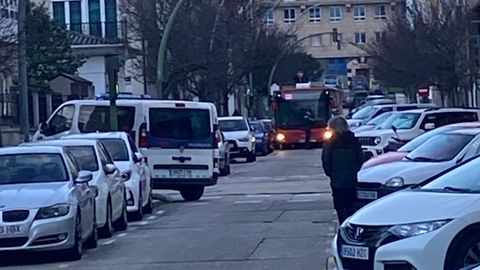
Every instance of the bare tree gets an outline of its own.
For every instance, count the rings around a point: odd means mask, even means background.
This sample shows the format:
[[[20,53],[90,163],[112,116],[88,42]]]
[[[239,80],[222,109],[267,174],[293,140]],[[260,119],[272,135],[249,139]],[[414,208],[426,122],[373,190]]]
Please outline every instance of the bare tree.
[[[17,41],[17,26],[16,22],[12,19],[5,18],[1,18],[0,21],[0,73],[5,73],[10,74],[14,73],[17,67],[17,58],[18,54]]]

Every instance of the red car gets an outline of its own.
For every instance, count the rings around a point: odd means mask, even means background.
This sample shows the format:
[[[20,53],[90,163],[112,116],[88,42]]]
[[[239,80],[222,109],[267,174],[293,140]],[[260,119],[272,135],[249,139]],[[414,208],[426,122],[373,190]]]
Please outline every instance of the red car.
[[[400,148],[395,152],[389,152],[370,159],[363,164],[362,169],[364,169],[382,164],[389,163],[402,160],[409,153],[423,143],[428,140],[433,136],[442,132],[456,129],[467,128],[480,128],[480,122],[467,122],[465,123],[460,123],[444,126],[423,134],[412,140]]]

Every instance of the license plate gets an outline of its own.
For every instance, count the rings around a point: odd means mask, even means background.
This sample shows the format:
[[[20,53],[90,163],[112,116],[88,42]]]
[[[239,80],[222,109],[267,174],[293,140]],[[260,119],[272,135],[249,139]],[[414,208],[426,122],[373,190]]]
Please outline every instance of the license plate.
[[[378,193],[374,191],[357,191],[357,198],[359,199],[372,200],[376,200],[378,197]]]
[[[368,260],[369,258],[369,251],[367,247],[360,247],[344,245],[341,251],[342,257],[347,258],[364,260]]]
[[[9,226],[0,226],[0,235],[6,235],[20,233],[20,225],[13,225]]]
[[[192,172],[191,170],[177,169],[171,169],[170,172],[170,177],[177,178],[191,178],[192,176]]]

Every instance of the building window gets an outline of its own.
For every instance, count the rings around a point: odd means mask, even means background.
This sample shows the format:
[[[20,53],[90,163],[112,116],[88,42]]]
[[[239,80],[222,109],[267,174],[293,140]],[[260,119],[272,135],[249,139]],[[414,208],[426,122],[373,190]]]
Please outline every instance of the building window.
[[[270,11],[266,13],[265,18],[266,16],[266,20],[265,20],[267,25],[273,25],[275,22],[274,14],[274,10],[270,10]]]
[[[342,20],[342,7],[338,6],[332,6],[334,7],[330,7],[330,21],[333,22],[338,22]]]
[[[105,13],[106,19],[106,27],[105,25],[106,31],[106,37],[109,38],[117,38],[118,36],[117,19],[118,21],[117,14],[117,7],[116,0],[105,0],[105,4],[106,14]]]
[[[362,33],[355,33],[355,44],[360,45],[366,44],[366,33],[364,32],[360,32]]]
[[[365,21],[366,17],[366,15],[365,6],[354,6],[354,20],[357,21]]]
[[[102,29],[100,13],[100,4],[99,0],[89,0],[88,4],[89,10],[89,17],[90,35],[102,37]]]
[[[323,40],[322,41],[322,36],[313,36],[312,38],[311,36],[310,42],[312,47],[315,47],[322,46]]]
[[[64,25],[66,23],[65,18],[65,2],[61,1],[62,2],[54,2],[52,3],[53,7],[53,18],[56,23],[60,25]]]
[[[379,42],[384,40],[385,36],[385,32],[380,31],[382,32],[377,32],[375,33],[376,41]]]
[[[309,8],[309,22],[321,22],[321,8],[319,7]]]
[[[295,22],[296,18],[295,9],[285,9],[284,12],[284,22],[287,23],[291,23]]]
[[[79,1],[71,1],[70,4],[70,30],[82,33],[82,25],[81,6],[81,2]]]
[[[386,10],[386,6],[384,5],[377,5],[375,8],[375,19],[379,20],[383,20],[387,19]]]

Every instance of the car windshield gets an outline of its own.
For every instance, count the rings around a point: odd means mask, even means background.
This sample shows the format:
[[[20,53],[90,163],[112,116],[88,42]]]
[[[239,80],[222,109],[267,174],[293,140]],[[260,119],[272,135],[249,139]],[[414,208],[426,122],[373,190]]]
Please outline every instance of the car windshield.
[[[258,123],[251,123],[250,125],[255,132],[258,133],[263,133],[264,131],[262,125]]]
[[[99,170],[97,158],[95,152],[95,150],[93,146],[67,146],[66,149],[73,155],[77,162],[81,170],[91,171],[94,172]]]
[[[463,193],[476,192],[480,192],[480,157],[473,160],[439,177],[433,181],[421,187],[421,190],[427,191],[448,192],[456,192]]]
[[[374,114],[377,110],[377,108],[372,106],[368,106],[368,107],[363,108],[354,114],[352,115],[352,119],[355,119],[362,120],[367,118]]]
[[[437,129],[427,132],[417,137],[406,144],[397,150],[399,152],[410,152],[414,150],[415,149],[434,136],[443,132],[454,129],[453,127],[447,127],[441,127]]]
[[[126,145],[124,141],[120,139],[102,139],[101,141],[107,149],[114,161],[129,161],[128,152],[127,146]]]
[[[394,113],[395,112],[386,112],[376,117],[369,121],[366,125],[371,125],[375,126],[379,125],[384,122],[391,117]]]
[[[0,180],[0,184],[38,183],[57,182],[68,181],[68,174],[62,156],[59,154],[14,154],[10,155],[0,155],[0,168],[1,172]]]
[[[394,127],[399,130],[404,129],[409,129],[413,128],[416,124],[421,115],[420,113],[401,113],[403,114],[399,114],[391,124],[391,127],[388,128]]]
[[[240,131],[247,131],[248,129],[248,127],[245,120],[241,119],[237,120],[220,120],[219,123],[219,127],[223,132]]]
[[[390,116],[385,120],[377,125],[376,129],[391,129],[392,127],[392,123],[401,115],[397,112],[390,112]],[[388,114],[386,113],[385,113],[384,114]],[[382,116],[383,114],[382,115],[379,116]]]
[[[446,133],[436,135],[431,138],[407,155],[405,159],[413,161],[424,162],[438,162],[447,161],[452,159],[459,154],[459,153],[475,136],[460,134],[444,134]]]

